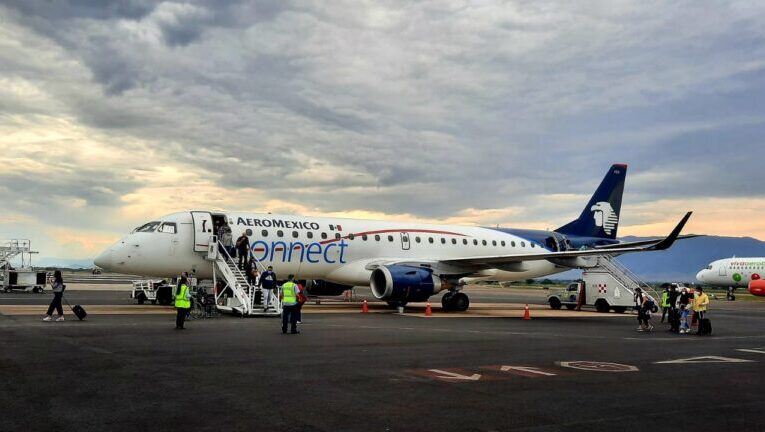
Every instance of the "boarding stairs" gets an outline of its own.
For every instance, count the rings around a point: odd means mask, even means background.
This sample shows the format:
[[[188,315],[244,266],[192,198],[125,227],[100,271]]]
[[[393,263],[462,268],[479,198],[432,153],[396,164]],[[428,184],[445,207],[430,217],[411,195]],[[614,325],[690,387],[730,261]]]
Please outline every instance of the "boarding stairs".
[[[0,243],[0,268],[4,268],[15,258],[20,255],[22,256],[22,268],[26,264],[23,262],[24,254],[29,254],[38,253],[31,250],[30,240],[22,239],[12,239]]]
[[[249,283],[245,273],[241,270],[225,248],[220,247],[220,243],[216,241],[214,253],[208,252],[208,259],[214,258],[213,286],[217,286],[220,279],[227,286],[223,289],[215,291],[215,301],[218,311],[237,314],[243,316],[281,316],[282,306],[275,289],[272,294],[267,305],[262,304],[265,300],[265,292],[260,288]],[[262,263],[254,257],[249,258],[255,261],[261,273],[266,270]]]
[[[602,255],[597,257],[597,264],[594,268],[589,268],[588,271],[593,272],[601,271],[609,273],[615,279],[619,282],[634,296],[636,288],[640,288],[645,293],[649,295],[658,306],[660,303],[660,297],[655,289],[639,278],[636,274],[620,263],[612,255]]]

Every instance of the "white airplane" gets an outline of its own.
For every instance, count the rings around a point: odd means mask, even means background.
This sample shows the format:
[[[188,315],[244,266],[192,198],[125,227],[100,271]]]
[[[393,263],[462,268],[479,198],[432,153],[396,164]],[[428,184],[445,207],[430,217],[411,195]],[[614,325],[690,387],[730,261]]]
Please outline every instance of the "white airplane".
[[[97,266],[109,271],[160,277],[173,277],[184,271],[193,271],[201,279],[212,278],[214,266],[206,257],[209,245],[217,240],[212,231],[215,224],[228,224],[235,239],[244,232],[249,238],[252,255],[264,265],[272,265],[281,278],[292,273],[299,279],[318,281],[308,291],[313,295],[338,295],[353,286],[370,286],[375,297],[393,304],[423,301],[443,290],[449,290],[441,299],[444,309],[462,311],[468,309],[469,299],[461,290],[466,282],[474,280],[513,281],[539,277],[589,265],[593,256],[669,249],[692,214],[688,212],[667,238],[621,244],[616,238],[627,166],[617,163],[611,167],[579,218],[553,231],[445,225],[222,211],[192,211],[170,214],[141,226],[100,254],[94,261]]]
[[[762,280],[765,275],[765,258],[740,258],[734,257],[714,261],[697,273],[696,278],[699,282],[708,285],[727,288],[748,287],[750,293],[759,296],[765,296],[765,281]]]

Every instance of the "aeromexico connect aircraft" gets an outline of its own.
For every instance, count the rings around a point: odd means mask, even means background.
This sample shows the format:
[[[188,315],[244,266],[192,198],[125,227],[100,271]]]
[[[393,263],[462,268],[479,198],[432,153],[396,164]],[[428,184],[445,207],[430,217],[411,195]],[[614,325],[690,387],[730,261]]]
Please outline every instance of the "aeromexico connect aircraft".
[[[252,255],[266,265],[272,265],[280,278],[294,273],[297,278],[315,282],[308,287],[309,293],[317,295],[337,295],[354,286],[370,286],[375,297],[393,304],[423,301],[443,290],[442,305],[446,310],[465,311],[470,301],[461,290],[466,283],[473,280],[512,281],[539,277],[591,265],[594,256],[668,249],[677,238],[692,213],[688,212],[667,238],[621,244],[616,238],[627,166],[616,164],[611,167],[600,185],[577,219],[553,231],[446,225],[235,212],[193,211],[171,214],[141,226],[100,254],[94,263],[103,269],[123,273],[172,278],[183,271],[195,271],[197,278],[212,278],[213,265],[206,257],[209,244],[216,241],[213,228],[216,223],[229,224],[235,239],[243,232],[249,237]]]
[[[743,258],[733,257],[714,261],[696,275],[697,280],[702,284],[726,288],[748,287],[749,291],[754,295],[761,296],[765,296],[765,258]]]

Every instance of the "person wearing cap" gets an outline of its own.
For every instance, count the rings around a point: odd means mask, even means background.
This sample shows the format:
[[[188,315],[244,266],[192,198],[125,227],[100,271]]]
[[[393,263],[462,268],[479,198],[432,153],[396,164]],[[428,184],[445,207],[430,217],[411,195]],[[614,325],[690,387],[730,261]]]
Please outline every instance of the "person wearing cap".
[[[288,321],[290,325],[290,334],[298,334],[297,326],[298,314],[298,294],[301,293],[300,287],[294,282],[294,275],[290,274],[288,277],[288,281],[282,285],[279,297],[282,301],[282,333],[287,334]]]

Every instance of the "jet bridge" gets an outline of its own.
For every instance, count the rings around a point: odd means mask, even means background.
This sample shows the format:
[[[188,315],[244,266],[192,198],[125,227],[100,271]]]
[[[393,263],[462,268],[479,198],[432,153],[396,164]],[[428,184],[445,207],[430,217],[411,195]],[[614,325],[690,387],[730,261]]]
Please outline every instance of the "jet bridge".
[[[213,239],[208,245],[206,259],[213,262],[214,269],[213,276],[213,283],[215,287],[215,301],[218,311],[237,314],[244,316],[280,316],[282,311],[282,305],[276,292],[271,294],[268,304],[264,304],[265,298],[263,290],[255,285],[249,283],[243,271],[238,268],[237,264],[217,239]],[[256,263],[261,273],[267,270],[260,261],[255,258],[251,257]]]

